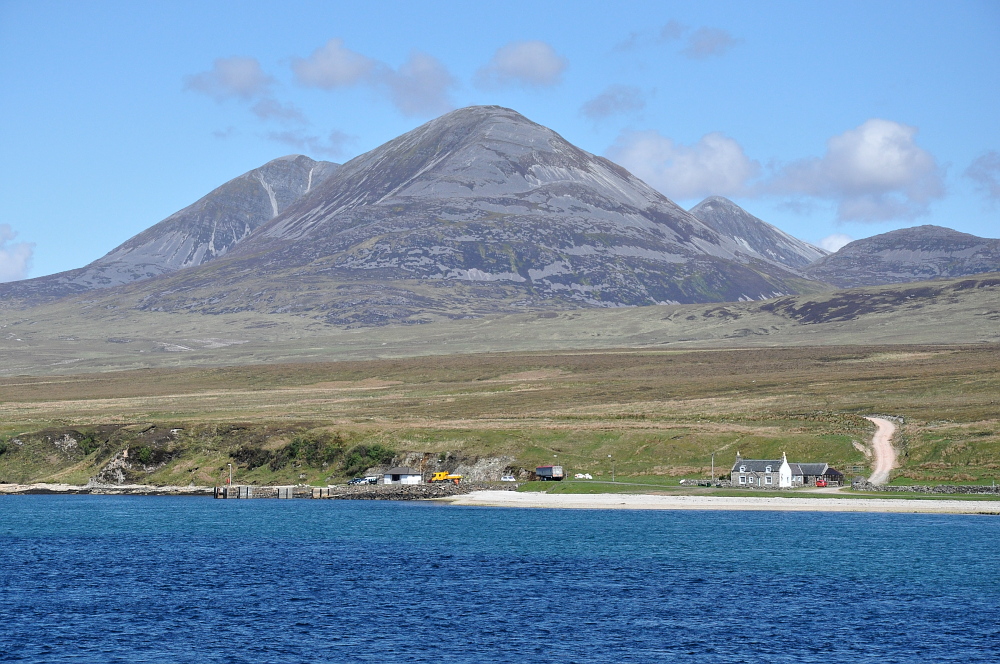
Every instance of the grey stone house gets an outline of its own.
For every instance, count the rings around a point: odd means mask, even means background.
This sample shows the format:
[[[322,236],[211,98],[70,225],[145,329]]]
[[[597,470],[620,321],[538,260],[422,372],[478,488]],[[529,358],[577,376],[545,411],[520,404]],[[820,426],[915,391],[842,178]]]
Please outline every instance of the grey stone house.
[[[731,471],[731,482],[733,487],[773,487],[788,488],[806,485],[814,485],[818,479],[824,479],[829,483],[842,484],[844,475],[838,471],[829,467],[828,463],[788,463],[786,456],[779,460],[743,459],[738,453]]]

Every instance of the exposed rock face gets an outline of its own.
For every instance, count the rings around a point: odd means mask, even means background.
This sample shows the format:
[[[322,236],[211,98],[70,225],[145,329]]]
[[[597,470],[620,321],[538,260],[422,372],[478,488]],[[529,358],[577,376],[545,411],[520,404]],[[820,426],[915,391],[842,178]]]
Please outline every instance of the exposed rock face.
[[[735,241],[739,247],[739,253],[751,258],[758,258],[794,269],[800,269],[830,253],[792,236],[752,215],[728,199],[721,197],[709,197],[690,210],[690,213],[718,233]]]
[[[335,172],[338,166],[329,162],[316,161],[301,155],[292,155],[273,160],[228,182],[197,201],[130,239],[101,258],[83,268],[44,277],[0,285],[0,296],[33,299],[59,296],[131,283],[189,267],[200,265],[224,255],[263,224],[276,216],[294,202],[314,189]]]
[[[860,286],[900,283],[938,278],[950,278],[982,273],[1000,271],[1000,239],[983,238],[933,225],[898,230],[852,242],[835,253],[821,259],[806,268],[805,275],[844,288]]]

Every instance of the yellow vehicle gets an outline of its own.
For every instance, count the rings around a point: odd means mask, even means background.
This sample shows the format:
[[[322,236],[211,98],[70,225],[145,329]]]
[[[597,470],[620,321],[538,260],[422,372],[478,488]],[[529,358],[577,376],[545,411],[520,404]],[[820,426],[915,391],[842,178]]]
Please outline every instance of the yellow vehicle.
[[[440,472],[435,472],[432,477],[428,481],[429,483],[446,482],[452,482],[455,484],[459,484],[463,476],[461,475],[452,474],[446,471],[442,471]]]

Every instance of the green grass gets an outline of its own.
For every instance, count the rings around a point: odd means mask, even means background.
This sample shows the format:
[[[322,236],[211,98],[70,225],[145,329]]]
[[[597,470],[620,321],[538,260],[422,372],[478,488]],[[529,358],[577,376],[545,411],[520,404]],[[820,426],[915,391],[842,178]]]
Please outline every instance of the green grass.
[[[713,452],[717,476],[727,473],[738,451],[746,458],[779,458],[785,452],[792,461],[825,461],[842,470],[869,463],[857,448],[869,440],[874,428],[862,415],[880,413],[905,418],[897,442],[902,467],[894,473],[894,483],[988,483],[1000,477],[1000,355],[994,346],[854,346],[701,351],[597,350],[583,352],[486,354],[344,362],[129,371],[54,377],[0,378],[0,480],[89,478],[114,455],[127,448],[169,451],[172,461],[146,476],[147,481],[175,484],[219,482],[232,462],[242,480],[264,483],[337,481],[357,470],[343,465],[348,448],[377,444],[393,450],[478,457],[510,456],[524,470],[552,463],[607,479],[613,457],[618,479],[669,486],[682,478],[709,479]],[[239,456],[246,445],[270,455],[302,435],[340,437],[331,458],[302,449],[279,468]],[[97,452],[61,451],[53,442],[66,433],[98,440]]]

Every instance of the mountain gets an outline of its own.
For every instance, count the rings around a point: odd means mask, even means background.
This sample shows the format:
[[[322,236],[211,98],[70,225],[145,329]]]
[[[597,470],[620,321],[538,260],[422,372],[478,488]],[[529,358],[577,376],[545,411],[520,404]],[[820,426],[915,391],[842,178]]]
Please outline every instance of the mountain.
[[[718,233],[614,163],[574,147],[559,135],[509,109],[494,106],[465,108],[447,114],[346,163],[337,172],[237,245],[225,258],[151,282],[136,290],[137,306],[146,310],[218,313],[238,311],[301,312],[339,325],[423,321],[428,310],[450,317],[532,309],[760,299],[810,288],[811,284],[785,268],[750,257],[738,242]]]
[[[805,269],[805,275],[844,288],[910,282],[930,279],[958,277],[982,273],[1000,271],[1000,239],[983,238],[934,225],[925,225],[890,232],[851,242],[835,253],[820,259]]]
[[[752,215],[728,199],[721,197],[709,197],[690,210],[690,213],[708,226],[722,235],[732,239],[750,256],[755,256],[794,269],[799,270],[830,253],[791,236],[772,225]]]
[[[130,239],[101,258],[82,268],[43,277],[0,285],[0,297],[35,300],[112,287],[147,279],[165,273],[203,264],[227,254],[234,246],[328,178],[338,168],[337,164],[314,160],[301,155],[291,155],[271,161],[224,184],[197,201]]]

